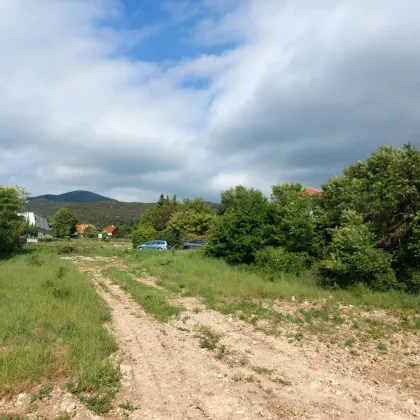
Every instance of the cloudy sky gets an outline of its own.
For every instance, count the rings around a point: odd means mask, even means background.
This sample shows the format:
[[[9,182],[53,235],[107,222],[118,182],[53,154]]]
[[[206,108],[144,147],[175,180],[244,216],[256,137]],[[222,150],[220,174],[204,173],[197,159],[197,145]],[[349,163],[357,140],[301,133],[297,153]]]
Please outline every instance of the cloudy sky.
[[[202,196],[213,200],[218,199],[220,191],[239,184],[260,188],[268,193],[272,184],[296,181],[315,188],[356,160],[365,158],[383,144],[420,143],[420,2],[415,0],[0,0],[0,184],[20,184],[34,195],[84,189],[127,201],[154,201],[160,192],[186,197]]]

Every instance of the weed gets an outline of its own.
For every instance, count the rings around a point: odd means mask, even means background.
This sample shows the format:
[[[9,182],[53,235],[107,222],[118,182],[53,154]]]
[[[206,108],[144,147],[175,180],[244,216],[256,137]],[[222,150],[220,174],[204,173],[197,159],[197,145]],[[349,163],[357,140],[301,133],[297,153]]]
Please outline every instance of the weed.
[[[176,328],[180,331],[186,332],[190,332],[190,329],[182,327],[178,327]]]
[[[59,280],[60,280],[69,272],[68,267],[60,266],[55,272],[55,277]]]
[[[221,359],[227,355],[229,354],[229,352],[226,346],[226,345],[223,344],[218,347],[217,348],[216,358],[220,360]]]
[[[347,339],[349,340],[345,341],[344,346],[346,347],[350,347],[350,348],[354,346],[355,342],[355,339]]]
[[[272,379],[273,381],[274,382],[283,386],[291,386],[291,382],[288,380],[287,380],[280,378],[276,377],[278,378]]]
[[[411,368],[415,368],[420,366],[420,365],[412,362],[411,362],[407,365]]]
[[[135,411],[137,408],[131,402],[127,401],[119,405],[120,408],[129,411]]]
[[[52,387],[47,387],[45,388],[41,388],[39,392],[34,394],[32,394],[30,402],[32,403],[37,400],[41,400],[49,398],[51,398]]]
[[[253,366],[252,369],[254,371],[257,373],[267,375],[271,375],[275,371],[274,369],[270,369],[263,367]]]
[[[106,360],[99,366],[94,369],[89,370],[79,377],[77,383],[73,381],[68,382],[67,387],[70,392],[79,396],[80,401],[86,404],[88,408],[97,414],[104,414],[111,410],[112,406],[112,399],[114,398],[119,386],[120,376],[121,376],[119,366],[114,365],[110,360]]]
[[[387,352],[387,348],[385,344],[382,343],[378,344],[377,349],[377,350],[382,353],[386,353]]]
[[[221,337],[218,333],[214,332],[211,328],[206,326],[202,326],[199,331],[199,335],[198,336],[200,340],[199,343],[201,348],[205,348],[209,350],[215,350],[219,341]]]
[[[253,375],[249,375],[245,377],[245,381],[250,383],[255,381],[255,377]]]

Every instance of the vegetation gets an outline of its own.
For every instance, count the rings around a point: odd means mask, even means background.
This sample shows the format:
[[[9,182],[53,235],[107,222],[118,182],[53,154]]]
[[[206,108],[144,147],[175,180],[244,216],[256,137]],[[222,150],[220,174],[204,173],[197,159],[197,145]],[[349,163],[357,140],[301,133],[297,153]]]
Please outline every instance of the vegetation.
[[[183,309],[182,307],[174,306],[167,303],[167,297],[164,292],[151,286],[148,286],[136,280],[128,273],[119,269],[113,268],[109,268],[104,271],[104,274],[123,289],[131,294],[134,300],[140,304],[146,313],[148,313],[157,319],[162,322],[167,322],[171,318],[179,314]]]
[[[69,236],[75,232],[75,226],[77,223],[77,219],[71,210],[67,208],[61,208],[55,213],[53,225],[53,230],[55,235],[59,238],[64,238]]]
[[[111,399],[110,378],[119,378],[119,369],[109,361],[108,357],[116,350],[116,343],[103,324],[110,319],[110,312],[95,292],[92,286],[72,263],[60,260],[53,247],[46,245],[14,255],[0,261],[1,280],[0,285],[0,394],[13,390],[19,391],[36,383],[44,384],[41,392],[33,398],[48,396],[51,385],[59,381],[66,382],[70,377],[80,399],[88,402],[87,398],[107,398],[109,408]],[[112,387],[118,386],[114,380]]]
[[[54,201],[41,198],[35,198],[29,200],[25,207],[28,211],[32,211],[47,218],[52,220],[55,212],[61,208],[65,207],[70,209],[80,223],[91,223],[96,225],[98,229],[102,229],[109,225],[115,225],[120,226],[125,224],[131,227],[135,225],[141,216],[152,204],[142,203],[133,203],[113,201],[93,202],[70,202]]]
[[[186,199],[182,202],[177,201],[176,196],[170,197],[162,194],[159,199],[156,205],[150,207],[142,216],[136,228],[132,234],[133,247],[153,239],[165,240],[173,247],[181,247],[183,242],[187,239],[194,238],[201,238],[207,235],[215,219],[216,214],[212,207],[201,198],[193,200]]]
[[[0,186],[0,252],[9,252],[20,246],[21,244],[18,240],[20,232],[21,232],[24,225],[24,221],[23,217],[18,215],[24,212],[24,205],[26,201],[26,194],[24,190],[18,187],[11,186],[7,187]]]

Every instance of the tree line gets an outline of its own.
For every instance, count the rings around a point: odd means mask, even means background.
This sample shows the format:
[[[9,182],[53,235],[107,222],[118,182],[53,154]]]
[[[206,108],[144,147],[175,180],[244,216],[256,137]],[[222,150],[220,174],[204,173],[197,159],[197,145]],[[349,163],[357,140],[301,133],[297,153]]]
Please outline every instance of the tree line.
[[[194,238],[208,238],[204,252],[209,256],[226,260],[230,264],[254,264],[273,278],[283,273],[300,274],[311,269],[321,285],[327,287],[365,287],[381,291],[395,289],[416,293],[420,292],[420,150],[409,143],[402,148],[395,150],[390,146],[385,146],[364,161],[359,161],[345,169],[342,176],[332,178],[323,186],[320,194],[308,195],[300,183],[285,184],[273,186],[270,197],[266,197],[260,190],[239,186],[222,192],[220,205],[217,212],[202,199],[178,201],[175,197],[161,196],[157,204],[145,211],[133,233],[133,246],[154,239],[166,240],[174,247],[180,246],[184,240]]]

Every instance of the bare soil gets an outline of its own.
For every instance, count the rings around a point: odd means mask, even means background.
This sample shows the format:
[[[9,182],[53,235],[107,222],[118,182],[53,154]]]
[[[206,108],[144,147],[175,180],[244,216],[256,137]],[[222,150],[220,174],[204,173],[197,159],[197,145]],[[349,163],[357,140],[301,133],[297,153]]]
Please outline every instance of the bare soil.
[[[317,340],[289,340],[286,330],[279,336],[268,336],[253,326],[229,316],[205,309],[199,299],[177,297],[175,302],[187,308],[180,317],[166,324],[159,323],[146,314],[133,299],[102,275],[102,268],[79,259],[76,264],[93,280],[98,293],[111,308],[112,321],[109,327],[117,339],[120,351],[114,356],[121,362],[122,378],[121,387],[115,402],[115,408],[103,418],[114,419],[215,419],[225,420],[236,419],[334,419],[387,420],[420,418],[420,404],[419,369],[393,369],[393,357],[382,357],[375,353],[368,357],[364,354],[353,354],[346,348],[329,346]],[[69,393],[56,388],[51,399],[37,402],[37,418],[53,419],[67,411],[72,419],[87,419],[102,418],[92,414]],[[9,412],[16,414],[28,412],[27,395],[0,402],[0,414]],[[216,350],[200,347],[200,336],[203,326],[220,335]],[[395,337],[397,341],[411,340],[408,347],[420,350],[418,336],[402,335]],[[145,275],[144,282],[150,286],[155,282]],[[128,402],[133,410],[122,409],[120,405]],[[26,417],[35,419],[35,413]]]

